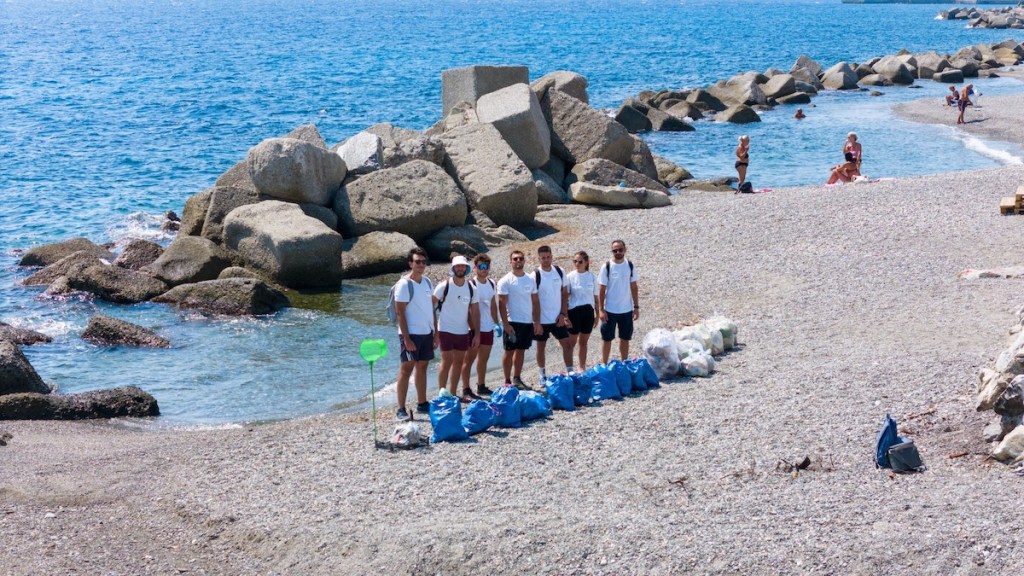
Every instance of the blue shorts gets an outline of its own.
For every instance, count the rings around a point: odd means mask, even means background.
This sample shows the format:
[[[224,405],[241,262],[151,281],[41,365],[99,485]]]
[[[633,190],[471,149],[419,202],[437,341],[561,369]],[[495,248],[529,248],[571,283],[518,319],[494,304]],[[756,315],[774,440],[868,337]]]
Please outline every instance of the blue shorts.
[[[410,334],[410,337],[416,347],[415,351],[411,351],[406,350],[405,339],[399,334],[400,346],[400,358],[402,362],[419,361],[428,361],[434,359],[434,337],[432,333],[423,335]]]
[[[601,323],[600,329],[602,341],[609,342],[615,339],[616,326],[618,328],[618,335],[621,340],[631,340],[633,333],[633,312],[625,313],[607,313],[608,321]]]

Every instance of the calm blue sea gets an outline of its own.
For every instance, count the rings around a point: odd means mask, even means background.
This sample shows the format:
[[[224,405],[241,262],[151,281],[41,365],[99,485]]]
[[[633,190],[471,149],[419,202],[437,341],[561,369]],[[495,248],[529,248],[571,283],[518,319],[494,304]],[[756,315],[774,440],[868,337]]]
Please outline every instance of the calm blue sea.
[[[140,236],[168,243],[157,227],[159,213],[181,209],[185,198],[209,186],[256,142],[313,121],[332,145],[373,123],[388,121],[418,130],[433,124],[440,112],[440,73],[447,68],[479,63],[527,64],[533,78],[555,69],[573,69],[589,78],[592,104],[610,109],[638,90],[698,86],[748,70],[787,67],[803,52],[828,65],[842,59],[858,61],[900,49],[952,51],[964,45],[1005,39],[1008,32],[964,29],[963,23],[933,20],[940,5],[845,5],[836,0],[437,0],[430,2],[383,0],[0,0],[0,320],[53,334],[55,343],[24,349],[44,379],[69,392],[133,383],[157,396],[167,423],[193,424],[281,418],[327,411],[364,398],[369,389],[365,368],[358,360],[355,346],[363,337],[395,337],[379,320],[387,287],[356,282],[310,309],[291,309],[270,320],[209,320],[150,305],[115,307],[98,302],[41,300],[39,288],[18,287],[17,250],[82,234],[102,243]],[[940,94],[944,87],[925,81],[922,89],[888,88],[876,99],[862,93],[822,94],[804,122],[792,122],[789,109],[766,113],[762,124],[740,127],[700,123],[695,133],[650,135],[652,148],[704,178],[731,174],[736,135],[749,132],[752,142],[750,178],[760,187],[822,182],[848,131],[858,131],[865,150],[865,172],[872,176],[900,176],[1019,162],[1020,148],[965,139],[948,127],[912,125],[892,117],[890,103]],[[90,315],[99,311],[155,328],[173,341],[173,350],[98,349],[78,338]],[[1023,85],[1009,79],[977,83],[985,94],[1020,92]],[[393,380],[394,356],[377,364],[377,383]]]

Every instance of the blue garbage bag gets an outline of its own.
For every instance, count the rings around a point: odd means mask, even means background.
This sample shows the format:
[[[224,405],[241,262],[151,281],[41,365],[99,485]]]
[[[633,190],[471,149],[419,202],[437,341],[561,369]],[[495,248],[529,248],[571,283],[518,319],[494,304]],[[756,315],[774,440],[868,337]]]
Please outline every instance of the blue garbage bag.
[[[491,407],[495,409],[497,413],[495,425],[499,427],[512,428],[518,428],[521,424],[521,416],[520,407],[518,403],[519,390],[510,385],[505,385],[493,392],[489,403]]]
[[[470,437],[462,425],[462,413],[459,399],[453,396],[441,396],[430,402],[429,415],[433,431],[431,438],[431,443],[436,443],[444,441],[455,441],[464,440]]]
[[[557,374],[548,378],[546,382],[547,396],[552,408],[558,410],[574,411],[575,407],[573,381],[570,376],[562,374]]]
[[[575,372],[569,375],[573,381],[573,387],[574,403],[578,406],[583,406],[591,404],[593,393],[593,383],[590,376],[585,373]]]
[[[642,371],[642,367],[639,363],[639,359],[631,359],[624,362],[630,374],[631,380],[631,384],[633,391],[646,391],[647,388]]]
[[[474,435],[483,432],[492,426],[497,418],[497,414],[485,400],[476,399],[472,401],[465,410],[462,417],[462,425],[468,435]]]
[[[628,396],[632,391],[632,379],[628,369],[624,363],[620,360],[613,360],[608,363],[608,367],[614,375],[615,379],[620,391],[621,396]]]
[[[616,399],[621,399],[621,394],[615,376],[607,365],[600,364],[586,371],[593,383],[593,398],[597,400]]]
[[[877,436],[875,458],[876,466],[882,468],[891,468],[888,453],[890,447],[901,442],[897,434],[897,423],[888,413]]]
[[[635,360],[636,363],[640,364],[641,368],[641,373],[643,374],[644,382],[648,388],[660,388],[660,381],[656,372],[650,362],[645,358],[642,357]]]
[[[541,393],[530,391],[521,391],[518,396],[517,402],[522,422],[532,421],[537,419],[551,417],[552,411],[547,399]]]

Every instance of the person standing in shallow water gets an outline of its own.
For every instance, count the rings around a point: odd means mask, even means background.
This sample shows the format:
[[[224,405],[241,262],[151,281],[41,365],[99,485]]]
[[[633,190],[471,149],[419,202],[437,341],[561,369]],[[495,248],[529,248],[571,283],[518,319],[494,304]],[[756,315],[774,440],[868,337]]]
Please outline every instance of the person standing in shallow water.
[[[741,187],[746,180],[746,175],[749,164],[749,150],[750,140],[748,135],[741,135],[738,140],[738,145],[735,151],[736,160],[735,165],[738,176],[738,187]]]

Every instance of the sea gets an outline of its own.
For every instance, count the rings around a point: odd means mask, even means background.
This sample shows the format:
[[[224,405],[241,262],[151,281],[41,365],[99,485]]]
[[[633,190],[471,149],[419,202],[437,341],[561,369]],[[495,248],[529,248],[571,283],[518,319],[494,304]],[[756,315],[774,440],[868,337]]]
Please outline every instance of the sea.
[[[16,266],[21,250],[77,236],[122,245],[133,237],[169,244],[173,236],[159,230],[163,212],[180,212],[187,197],[208,187],[259,141],[313,122],[331,145],[379,121],[424,130],[441,116],[441,71],[473,64],[527,65],[532,79],[554,70],[573,70],[588,78],[591,104],[611,112],[625,98],[645,89],[700,87],[748,70],[787,69],[803,53],[826,65],[909,50],[953,52],[963,46],[1012,38],[1011,31],[965,29],[964,22],[933,19],[941,5],[861,5],[819,0],[0,0],[0,321],[50,334],[54,342],[23,349],[43,379],[64,393],[135,384],[156,396],[162,410],[158,426],[222,426],[304,416],[352,408],[395,379],[397,340],[394,329],[384,323],[387,280],[347,282],[340,293],[305,296],[296,307],[267,318],[217,319],[150,304],[119,306],[84,298],[46,299],[39,288],[18,285],[28,272]],[[946,86],[922,80],[913,88],[881,88],[881,97],[862,92],[823,92],[800,122],[792,120],[792,106],[764,112],[762,123],[740,126],[698,121],[695,132],[646,134],[650,147],[704,179],[732,175],[736,136],[751,135],[751,179],[758,188],[821,184],[837,161],[847,132],[856,130],[864,148],[864,172],[871,177],[897,177],[1022,163],[1024,152],[1018,145],[977,140],[948,125],[916,125],[893,116],[891,104],[922,98],[940,100]],[[79,338],[94,313],[104,313],[155,329],[174,343],[170,350],[95,347]],[[357,354],[363,338],[386,338],[392,352],[371,369]],[[975,81],[983,96],[1023,92],[1024,83],[1005,78]]]

